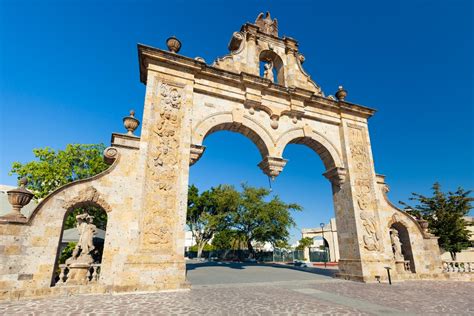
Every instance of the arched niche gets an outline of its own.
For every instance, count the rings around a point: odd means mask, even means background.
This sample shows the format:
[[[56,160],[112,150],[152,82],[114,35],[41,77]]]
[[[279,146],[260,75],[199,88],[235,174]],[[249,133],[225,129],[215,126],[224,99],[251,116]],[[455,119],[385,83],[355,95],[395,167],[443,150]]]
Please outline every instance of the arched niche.
[[[410,268],[410,272],[415,273],[416,269],[414,262],[413,252],[412,251],[411,242],[408,230],[405,225],[400,222],[394,222],[390,227],[389,233],[392,234],[392,230],[396,231],[398,236],[394,238],[398,238],[401,244],[401,249],[402,255],[405,261],[409,261]],[[394,259],[396,260],[395,255],[395,251],[392,246],[392,251],[394,255]],[[395,237],[390,236],[390,241]]]
[[[88,227],[94,231],[92,241],[93,248],[90,253],[92,260],[88,276],[88,281],[93,282],[98,280],[100,270],[100,266],[104,252],[106,233],[108,221],[108,214],[111,210],[110,206],[100,195],[94,187],[89,187],[80,191],[76,197],[69,200],[63,206],[66,210],[64,216],[54,264],[54,268],[51,282],[51,286],[67,284],[67,274],[68,269],[63,266],[76,250],[79,254],[83,251],[75,246],[81,241],[81,231],[84,227],[77,227],[78,216],[90,215],[90,222],[94,227]],[[76,286],[81,284],[72,284]]]
[[[285,79],[284,66],[283,61],[280,56],[273,51],[271,50],[264,50],[259,54],[259,59],[260,65],[263,63],[269,63],[269,62],[273,65],[273,69],[275,70],[274,82],[284,86],[285,84]],[[260,72],[263,76],[263,69],[260,69]]]

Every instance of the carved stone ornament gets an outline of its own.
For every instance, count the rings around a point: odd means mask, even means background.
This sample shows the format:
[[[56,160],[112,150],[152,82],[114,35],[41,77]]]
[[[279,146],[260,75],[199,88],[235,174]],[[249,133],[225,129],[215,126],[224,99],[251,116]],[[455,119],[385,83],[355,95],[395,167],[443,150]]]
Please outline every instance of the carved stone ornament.
[[[276,18],[272,20],[269,12],[266,12],[265,16],[264,18],[264,13],[260,13],[257,18],[255,22],[255,23],[259,28],[260,31],[266,34],[278,37],[278,22]]]
[[[345,181],[346,179],[347,172],[345,168],[338,167],[334,167],[323,174],[333,185],[340,188]]]
[[[367,212],[363,211],[359,214],[362,221],[363,229],[363,240],[365,249],[372,251],[380,251],[380,239],[378,231],[378,227],[375,220],[374,216],[371,215]]]
[[[197,145],[191,144],[190,153],[190,160],[189,165],[191,166],[197,162],[205,151],[206,147],[201,145]]]
[[[234,52],[238,51],[244,41],[244,35],[240,32],[234,32],[230,41],[228,45],[228,49],[232,52]]]
[[[175,36],[171,36],[166,40],[166,44],[168,48],[168,50],[174,53],[178,53],[181,48],[182,44],[181,43]]]
[[[282,158],[267,156],[257,165],[259,166],[264,173],[268,176],[273,179],[280,174],[287,162],[287,160]]]
[[[107,164],[111,164],[117,159],[118,155],[118,149],[114,147],[109,147],[105,149],[103,154],[104,156],[104,160]]]
[[[335,94],[336,98],[341,101],[344,101],[347,95],[347,91],[342,87],[344,86],[340,86],[339,85],[338,90]]]
[[[135,111],[134,110],[130,110],[130,115],[126,117],[123,118],[123,123],[128,132],[127,134],[129,135],[133,135],[134,132],[139,125],[140,124],[139,120],[134,117],[135,113]]]
[[[11,212],[1,217],[7,219],[25,219],[26,217],[21,213],[21,209],[30,202],[34,195],[34,194],[25,188],[27,184],[27,178],[22,178],[19,182],[20,186],[18,188],[7,191],[8,199],[9,202],[12,206],[12,212]]]
[[[274,129],[277,129],[279,126],[279,116],[277,115],[273,115],[269,118],[271,118],[270,126]]]
[[[112,210],[110,206],[103,198],[99,192],[92,186],[83,189],[79,191],[77,195],[73,198],[67,201],[63,204],[63,208],[68,209],[75,207],[78,207],[89,204],[94,204],[98,205],[106,211],[106,212],[110,212]]]
[[[178,162],[180,157],[179,151],[180,145],[180,128],[183,115],[182,106],[185,98],[182,88],[162,82],[158,82],[154,90],[155,100],[154,110],[157,114],[156,122],[149,143],[151,154],[147,161],[148,176],[155,183],[149,198],[145,203],[147,211],[144,216],[143,223],[143,233],[141,243],[142,249],[146,251],[154,251],[168,247],[171,243],[174,237],[172,232],[169,227],[173,226],[166,221],[172,216],[170,212],[176,208],[176,198],[174,189],[177,185]],[[151,196],[156,194],[153,199]]]

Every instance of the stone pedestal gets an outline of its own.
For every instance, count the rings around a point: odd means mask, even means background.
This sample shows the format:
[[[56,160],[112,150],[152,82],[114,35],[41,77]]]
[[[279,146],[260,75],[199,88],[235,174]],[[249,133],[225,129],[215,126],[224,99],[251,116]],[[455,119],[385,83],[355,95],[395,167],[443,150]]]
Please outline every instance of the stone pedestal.
[[[83,285],[88,283],[89,282],[88,277],[88,273],[90,268],[90,264],[84,263],[74,263],[68,266],[69,269],[68,276],[66,283],[68,285]]]

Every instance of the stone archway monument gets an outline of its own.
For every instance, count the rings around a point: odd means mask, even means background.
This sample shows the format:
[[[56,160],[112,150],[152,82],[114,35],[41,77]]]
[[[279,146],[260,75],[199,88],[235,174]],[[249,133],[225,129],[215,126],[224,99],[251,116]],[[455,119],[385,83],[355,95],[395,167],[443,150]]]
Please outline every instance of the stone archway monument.
[[[307,144],[322,160],[326,169],[324,176],[331,182],[338,230],[340,278],[370,282],[387,277],[385,267],[392,267],[396,278],[401,279],[430,275],[442,271],[437,240],[413,218],[393,206],[386,198],[387,187],[382,177],[375,174],[367,122],[375,110],[346,101],[346,92],[341,86],[334,96],[327,96],[303,69],[304,57],[299,51],[297,41],[291,38],[278,36],[277,20],[261,13],[254,24],[245,23],[239,32],[234,32],[228,45],[230,53],[209,65],[200,57],[190,58],[178,54],[181,44],[175,37],[167,40],[169,51],[138,44],[140,79],[146,86],[141,135],[112,134],[112,146],[107,149],[105,155],[111,166],[107,171],[92,178],[69,184],[57,190],[41,202],[29,218],[3,218],[0,223],[2,246],[18,245],[13,254],[2,254],[1,282],[18,296],[27,295],[33,290],[62,291],[51,287],[63,220],[71,203],[93,202],[99,205],[106,204],[109,219],[99,280],[92,291],[145,291],[186,287],[184,252],[185,225],[189,168],[204,154],[203,140],[212,133],[221,130],[238,132],[250,138],[260,150],[261,161],[258,165],[267,176],[274,178],[282,172],[287,161],[282,155],[287,143]],[[401,223],[410,235],[416,272],[396,272],[389,231],[394,222]],[[259,68],[265,64],[265,72]]]

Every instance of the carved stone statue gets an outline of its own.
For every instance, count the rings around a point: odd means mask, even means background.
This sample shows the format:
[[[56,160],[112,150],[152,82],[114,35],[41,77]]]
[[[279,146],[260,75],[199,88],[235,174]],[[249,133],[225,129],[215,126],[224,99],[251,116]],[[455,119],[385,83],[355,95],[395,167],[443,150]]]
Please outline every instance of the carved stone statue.
[[[402,253],[402,244],[400,241],[398,232],[396,229],[392,228],[391,230],[390,228],[390,236],[393,254],[396,261],[403,261],[404,259],[404,257]]]
[[[255,22],[255,23],[259,28],[260,31],[266,34],[272,35],[273,36],[278,37],[278,23],[277,19],[272,19],[269,12],[266,12],[265,16],[265,18],[263,13],[260,13],[257,18]]]
[[[271,80],[271,82],[274,82],[273,66],[273,62],[269,61],[267,61],[264,65],[265,70],[264,71],[264,78],[267,79]]]
[[[77,224],[77,228],[79,233],[79,238],[78,242],[73,250],[72,257],[65,261],[67,265],[74,263],[78,263],[91,264],[93,261],[91,254],[95,248],[93,244],[93,238],[97,231],[97,227],[93,224],[93,217],[87,213],[76,215]]]

